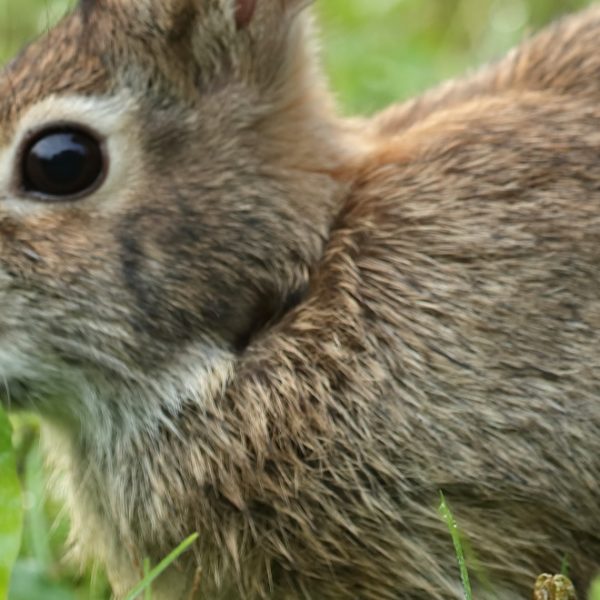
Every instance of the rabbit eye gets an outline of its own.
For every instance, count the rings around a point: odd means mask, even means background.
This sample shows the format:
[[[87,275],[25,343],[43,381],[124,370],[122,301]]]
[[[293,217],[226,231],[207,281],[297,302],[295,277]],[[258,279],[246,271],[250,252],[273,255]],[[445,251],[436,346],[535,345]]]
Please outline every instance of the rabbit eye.
[[[61,200],[76,199],[89,193],[98,187],[103,180],[106,170],[106,162],[101,142],[92,134],[76,127],[57,127],[37,133],[25,148],[21,158],[22,186],[26,193],[45,200]]]

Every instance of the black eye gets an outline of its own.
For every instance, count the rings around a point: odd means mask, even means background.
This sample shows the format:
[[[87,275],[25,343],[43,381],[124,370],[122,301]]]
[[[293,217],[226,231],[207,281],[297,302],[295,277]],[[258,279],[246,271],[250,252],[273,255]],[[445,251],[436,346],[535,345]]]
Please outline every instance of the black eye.
[[[88,132],[74,127],[46,129],[34,137],[26,147],[21,159],[22,183],[25,192],[50,200],[74,199],[92,191],[101,183],[106,170],[105,159],[101,142]]]

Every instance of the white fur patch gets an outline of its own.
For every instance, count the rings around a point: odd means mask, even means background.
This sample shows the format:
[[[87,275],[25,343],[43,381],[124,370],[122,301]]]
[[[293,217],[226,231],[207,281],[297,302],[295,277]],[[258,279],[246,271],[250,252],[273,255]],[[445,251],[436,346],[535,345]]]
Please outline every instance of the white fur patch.
[[[104,452],[112,452],[115,438],[125,445],[136,444],[139,436],[155,436],[160,428],[171,429],[175,435],[179,435],[169,415],[177,414],[185,402],[194,404],[201,410],[214,406],[215,398],[219,397],[231,380],[235,358],[228,352],[200,342],[178,357],[177,364],[153,375],[151,379],[133,373],[130,385],[112,384],[105,379],[98,381],[87,379],[81,380],[77,396],[71,400],[77,404],[71,408],[81,416],[81,433],[99,457]]]

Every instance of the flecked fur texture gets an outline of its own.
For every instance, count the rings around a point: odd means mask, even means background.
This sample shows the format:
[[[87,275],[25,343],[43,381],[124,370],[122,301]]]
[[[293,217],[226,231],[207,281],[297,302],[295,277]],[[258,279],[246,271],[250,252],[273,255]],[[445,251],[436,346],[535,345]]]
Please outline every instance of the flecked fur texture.
[[[158,560],[192,531],[201,534],[193,552],[157,583],[156,598],[450,600],[462,597],[452,546],[435,507],[443,489],[477,559],[475,598],[526,598],[539,572],[555,572],[568,555],[576,584],[584,591],[600,563],[600,8],[565,19],[533,38],[498,63],[366,121],[338,118],[319,70],[305,1],[262,0],[240,7],[232,0],[83,0],[74,13],[17,57],[0,76],[0,371],[11,407],[39,410],[46,422],[47,443],[73,516],[73,539],[79,552],[106,564],[118,598],[138,580],[143,556]],[[67,117],[104,137],[111,164],[106,182],[96,193],[75,202],[42,203],[24,197],[16,181],[21,145],[31,131]]]

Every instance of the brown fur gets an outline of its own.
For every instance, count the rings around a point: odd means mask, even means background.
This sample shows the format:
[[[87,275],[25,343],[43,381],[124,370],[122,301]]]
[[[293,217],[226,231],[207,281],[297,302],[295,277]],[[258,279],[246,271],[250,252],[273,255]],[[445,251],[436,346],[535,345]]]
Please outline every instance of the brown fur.
[[[0,211],[3,331],[27,365],[17,372],[3,371],[13,405],[39,409],[53,434],[52,454],[64,461],[76,541],[107,565],[118,597],[136,581],[143,556],[157,560],[193,530],[201,534],[193,553],[158,583],[159,598],[385,599],[456,599],[462,597],[451,541],[436,511],[439,490],[445,491],[479,564],[476,598],[524,598],[541,571],[557,571],[565,554],[582,591],[600,568],[600,164],[600,9],[593,8],[547,29],[497,64],[362,123],[337,118],[314,60],[309,23],[296,0],[258,0],[252,22],[238,30],[233,1],[87,0],[69,17],[15,60],[0,79],[0,136],[8,146],[21,118],[37,101],[54,95],[129,96],[127,136],[141,156],[126,186],[107,204],[92,196],[78,202],[39,207],[23,198],[27,211]],[[0,195],[14,202],[16,195],[1,180]]]

